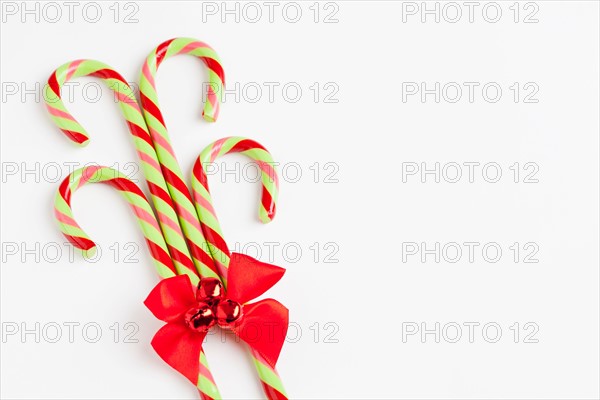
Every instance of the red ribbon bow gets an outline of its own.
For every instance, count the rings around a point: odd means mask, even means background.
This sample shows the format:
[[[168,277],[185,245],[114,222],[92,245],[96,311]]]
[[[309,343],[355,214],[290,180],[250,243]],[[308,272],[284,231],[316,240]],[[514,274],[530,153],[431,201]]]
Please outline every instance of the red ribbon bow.
[[[263,357],[268,364],[274,369],[286,336],[288,325],[288,309],[276,300],[268,299],[249,304],[244,303],[261,295],[274,285],[284,275],[285,269],[259,261],[243,254],[233,253],[228,271],[228,287],[226,294],[219,281],[213,278],[202,278],[196,290],[187,275],[180,275],[162,280],[151,292],[144,303],[157,318],[168,323],[155,334],[151,345],[162,359],[196,385],[199,374],[202,343],[210,327],[217,323],[222,327],[230,329]]]

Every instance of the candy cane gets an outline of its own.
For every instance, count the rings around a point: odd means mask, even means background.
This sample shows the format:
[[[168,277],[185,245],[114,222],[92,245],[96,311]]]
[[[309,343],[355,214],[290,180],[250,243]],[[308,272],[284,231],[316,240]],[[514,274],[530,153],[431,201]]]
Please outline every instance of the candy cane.
[[[164,279],[176,275],[176,271],[168,251],[168,248],[152,209],[140,188],[118,171],[111,168],[99,166],[90,166],[76,170],[63,180],[56,194],[54,211],[56,219],[63,234],[74,246],[82,251],[87,258],[95,254],[96,245],[82,229],[74,219],[71,204],[72,193],[86,184],[98,182],[105,183],[117,189],[129,204],[136,216],[150,250],[158,274]]]
[[[214,209],[211,195],[209,189],[205,171],[206,165],[213,162],[219,157],[226,154],[240,152],[257,162],[261,171],[262,191],[262,199],[259,205],[259,219],[264,223],[270,222],[274,217],[276,210],[276,203],[278,195],[278,178],[274,168],[274,162],[269,152],[261,145],[253,140],[240,137],[229,137],[215,141],[203,150],[193,167],[192,184],[192,190],[197,212],[200,217],[202,227],[209,244],[209,248],[215,262],[219,263],[222,278],[226,284],[227,268],[229,264],[230,252],[224,239],[222,231]]]
[[[193,256],[200,253],[204,257],[208,251],[201,226],[187,186],[173,150],[164,120],[159,107],[155,78],[159,66],[166,58],[179,54],[190,54],[199,58],[208,66],[209,78],[209,85],[207,91],[207,100],[204,106],[203,117],[208,121],[215,121],[219,113],[220,104],[216,94],[222,90],[224,83],[224,75],[219,58],[214,50],[204,43],[193,39],[183,38],[177,38],[166,41],[153,50],[147,58],[143,66],[140,78],[140,98],[145,119],[148,127],[164,174],[179,217],[182,228]],[[209,266],[206,262],[201,263],[200,274],[204,277],[219,277],[219,272],[211,261]]]
[[[84,255],[91,256],[96,247],[94,243],[74,219],[71,204],[72,193],[88,183],[104,183],[116,188],[127,201],[134,212],[143,233],[158,273],[161,278],[168,278],[176,275],[177,271],[169,254],[168,247],[153,211],[144,194],[140,188],[118,171],[107,167],[97,166],[92,166],[79,169],[70,174],[61,184],[57,192],[55,200],[55,217],[64,236],[77,248],[83,251]],[[206,356],[202,350],[199,361],[203,367],[197,385],[203,399],[207,400],[221,398],[209,368]]]
[[[151,138],[132,89],[121,75],[105,64],[94,60],[78,60],[64,64],[51,74],[44,92],[45,103],[52,119],[59,128],[73,141],[81,145],[87,144],[90,138],[84,129],[67,110],[62,100],[60,91],[65,82],[77,77],[86,76],[100,77],[114,92],[117,100],[134,140],[134,144],[141,162],[142,170],[147,181],[153,202],[158,214],[158,218],[177,272],[188,274],[193,282],[198,282],[199,278],[193,263],[179,224],[178,219],[165,182]],[[207,253],[201,263],[212,266],[212,261]]]
[[[230,137],[215,141],[203,150],[193,167],[192,186],[192,192],[198,214],[214,259],[219,261],[224,268],[220,268],[222,280],[225,286],[227,282],[227,268],[230,262],[231,254],[225,241],[213,205],[209,189],[205,168],[207,164],[213,162],[220,156],[231,153],[243,153],[258,164],[261,171],[262,191],[261,202],[259,206],[259,218],[264,223],[271,221],[275,214],[278,194],[278,180],[271,155],[263,146],[252,140],[240,137]],[[253,351],[252,356],[267,398],[277,400],[288,399],[277,371],[269,366],[258,353]]]
[[[155,77],[159,65],[168,57],[179,54],[189,54],[197,56],[204,61],[209,70],[209,86],[203,114],[206,121],[215,121],[219,112],[219,102],[216,94],[222,91],[224,83],[224,74],[217,55],[207,44],[191,39],[179,38],[167,41],[157,47],[148,57],[143,67],[140,79],[140,96],[145,118],[154,142],[161,165],[164,172],[179,215],[185,216],[180,221],[187,239],[193,243],[195,247],[202,247],[206,246],[205,236],[212,233],[199,224],[198,217],[187,188],[184,182],[184,178],[171,145],[167,129],[158,102]],[[255,363],[267,394],[272,399],[286,398],[281,394],[285,391],[276,373],[258,355],[254,354]],[[215,264],[222,280],[226,281],[226,268],[229,262],[229,250],[222,249],[222,254],[213,253],[212,246],[208,246],[215,260]],[[265,222],[274,215],[274,206],[260,215]],[[213,237],[207,241],[212,245],[223,242]],[[277,184],[275,180],[274,192],[276,197]],[[227,259],[220,263],[220,258]]]
[[[153,143],[133,91],[122,76],[104,63],[91,60],[78,60],[62,65],[51,75],[44,93],[47,108],[54,122],[70,139],[79,144],[84,145],[90,140],[84,129],[67,110],[62,101],[60,91],[65,82],[73,78],[83,76],[93,76],[102,78],[114,92],[119,105],[134,138],[134,142],[150,191],[164,237],[168,246],[168,251],[175,265],[175,269],[178,274],[187,274],[195,284],[199,281],[198,272],[202,271],[205,274],[215,266],[208,252],[200,248],[195,250],[193,261],[187,246],[174,205],[170,196],[167,184],[163,175]],[[204,399],[220,398],[205,357],[200,359],[202,366],[198,387]],[[80,244],[91,246],[90,242]]]
[[[209,85],[207,89],[207,100],[204,106],[203,117],[211,123],[217,119],[220,105],[216,93],[222,90],[224,83],[224,74],[218,57],[215,51],[204,43],[193,39],[178,38],[166,41],[153,50],[147,58],[143,66],[140,78],[140,96],[142,108],[161,166],[167,182],[169,191],[173,199],[185,237],[193,255],[197,252],[210,253],[194,206],[180,167],[173,150],[170,140],[158,102],[155,77],[159,66],[166,58],[179,54],[190,54],[198,57],[207,65],[209,73]],[[210,267],[200,268],[201,277],[219,277],[218,265],[211,261]],[[214,385],[214,381],[210,382],[202,376],[205,369],[201,363],[200,376],[198,386],[201,393],[207,390],[202,383],[206,383],[209,390]]]

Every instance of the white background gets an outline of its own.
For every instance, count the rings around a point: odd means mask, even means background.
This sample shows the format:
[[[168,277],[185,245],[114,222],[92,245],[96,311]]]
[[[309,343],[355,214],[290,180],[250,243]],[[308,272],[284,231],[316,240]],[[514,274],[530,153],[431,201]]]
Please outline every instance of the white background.
[[[455,11],[439,2],[440,21],[433,15],[410,14],[411,4],[361,1],[321,5],[317,23],[312,2],[298,3],[303,15],[297,24],[285,20],[280,2],[270,23],[266,4],[258,2],[263,18],[252,24],[256,10],[237,5],[241,17],[204,14],[201,2],[139,2],[131,6],[100,3],[100,21],[86,22],[79,2],[70,23],[67,6],[59,2],[63,18],[53,23],[56,11],[38,3],[38,17],[3,7],[1,50],[2,90],[2,223],[1,314],[3,331],[1,394],[3,398],[98,398],[140,399],[197,398],[194,388],[158,358],[148,343],[161,325],[141,303],[157,281],[141,234],[124,201],[107,186],[90,186],[73,196],[77,220],[104,251],[100,261],[90,264],[77,255],[72,260],[52,216],[53,195],[70,162],[128,166],[137,159],[127,129],[108,90],[94,103],[97,79],[79,79],[68,108],[91,133],[92,141],[84,150],[72,145],[49,120],[37,89],[58,65],[81,57],[105,61],[134,83],[146,55],[160,42],[175,36],[195,37],[212,45],[222,58],[229,88],[262,85],[262,98],[253,103],[252,86],[238,101],[228,96],[216,125],[200,120],[205,67],[193,57],[174,57],[160,66],[158,93],[176,152],[187,176],[199,151],[218,137],[247,135],[263,143],[281,164],[300,168],[303,176],[295,183],[295,168],[285,169],[276,220],[265,227],[257,221],[258,186],[234,175],[210,177],[216,204],[228,243],[260,244],[262,261],[270,261],[266,242],[279,242],[272,261],[288,269],[285,278],[268,293],[291,308],[291,319],[301,336],[285,345],[278,367],[290,398],[599,398],[598,292],[599,4],[593,1],[520,3],[517,23],[512,1],[497,3],[503,14],[494,24],[495,10],[481,1],[469,22],[468,7],[458,2],[463,18],[451,24]],[[210,364],[224,398],[262,398],[262,393],[249,358],[241,346],[212,335],[205,346]],[[465,246],[458,262],[450,262],[455,253],[426,256],[403,254],[403,243],[411,242],[433,249],[436,244],[479,242],[471,263]],[[444,92],[437,104],[433,94],[402,97],[411,81],[432,88],[456,81],[463,89],[462,98],[451,104],[455,91]],[[401,176],[408,165],[447,167],[438,184],[432,175]],[[103,329],[98,343],[88,343],[80,328],[91,321]],[[283,97],[281,88],[290,81],[303,88],[296,104]],[[503,90],[497,103],[484,99],[481,88],[491,81]],[[499,262],[486,261],[481,252],[487,242],[503,250]],[[439,344],[434,334],[402,336],[410,326],[434,330],[439,322]],[[138,324],[137,343],[124,343],[124,323]],[[126,262],[124,246],[132,242],[141,247],[133,262]],[[485,163],[498,163],[503,176],[495,183],[493,169],[481,174]],[[300,259],[281,251],[286,242],[303,249]],[[532,163],[538,183],[525,183],[525,163]],[[329,103],[324,101],[328,81],[339,89]],[[227,166],[246,165],[243,157],[227,156]],[[477,82],[472,103],[463,82]],[[479,162],[472,183],[465,162]],[[80,323],[70,344],[66,323]],[[270,103],[265,81],[279,84]],[[462,179],[451,184],[456,171],[451,163],[462,165]],[[62,337],[53,344],[55,324],[62,326]],[[317,82],[321,89],[316,103],[310,86]],[[472,344],[465,323],[476,323]],[[517,263],[510,248],[516,241],[520,247]],[[334,11],[337,22],[324,24],[324,17]],[[118,344],[110,326],[120,323]],[[523,259],[537,247],[534,264]],[[109,246],[121,248],[116,263]],[[538,88],[530,104],[522,97]],[[325,174],[335,170],[333,182],[325,182]],[[310,248],[316,241],[321,249],[317,257]],[[515,184],[514,163],[519,163],[520,174]],[[134,23],[124,23],[125,16],[133,12]],[[531,12],[537,24],[522,21]],[[458,324],[463,335],[453,344]],[[518,82],[520,98],[509,87]],[[496,325],[503,335],[493,342]],[[324,257],[338,246],[332,261]],[[319,163],[320,176],[314,176],[314,164]],[[6,334],[15,325],[20,332]]]

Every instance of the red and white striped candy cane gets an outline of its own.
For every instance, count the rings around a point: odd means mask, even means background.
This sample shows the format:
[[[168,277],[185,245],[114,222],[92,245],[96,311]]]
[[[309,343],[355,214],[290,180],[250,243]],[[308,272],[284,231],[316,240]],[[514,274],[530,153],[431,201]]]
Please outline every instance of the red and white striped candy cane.
[[[208,164],[214,162],[218,157],[232,153],[241,153],[247,156],[259,165],[261,172],[262,193],[259,208],[259,219],[264,223],[271,221],[275,214],[279,187],[278,179],[273,160],[269,152],[257,142],[243,137],[228,137],[216,141],[203,150],[193,167],[192,186],[192,192],[196,208],[212,254],[215,261],[220,263],[221,278],[224,284],[227,285],[227,269],[229,265],[231,254],[224,238],[212,201],[205,169]],[[258,352],[252,351],[253,360],[259,375],[263,389],[268,399],[277,400],[288,399],[277,371],[273,368],[262,358]]]
[[[217,140],[203,150],[193,167],[192,184],[192,189],[195,205],[214,261],[219,264],[219,269],[226,285],[227,269],[229,264],[230,252],[224,239],[221,227],[215,212],[211,195],[209,189],[205,171],[206,165],[213,162],[219,157],[229,153],[242,153],[257,163],[261,171],[262,196],[259,206],[259,218],[261,222],[268,223],[275,217],[276,205],[279,189],[279,184],[272,157],[268,151],[260,144],[253,140],[241,137],[228,137]]]
[[[136,149],[141,162],[142,170],[147,181],[167,247],[178,274],[187,274],[195,284],[199,281],[198,273],[208,271],[215,268],[212,259],[207,250],[197,247],[190,253],[164,176],[148,129],[132,89],[122,76],[106,64],[92,60],[77,60],[63,65],[53,72],[48,81],[48,86],[43,93],[47,108],[53,120],[70,139],[81,145],[87,144],[89,137],[84,129],[67,110],[61,98],[61,88],[68,80],[81,76],[92,76],[102,78],[114,92],[133,138]],[[198,383],[198,387],[204,399],[220,398],[203,352],[200,362],[202,366]],[[88,246],[93,247],[93,243],[80,240],[75,246]],[[82,231],[73,231],[82,235]]]
[[[158,273],[161,278],[168,278],[176,275],[177,273],[170,256],[169,251],[154,213],[143,192],[138,186],[118,171],[108,167],[96,166],[89,166],[77,170],[72,173],[61,183],[55,198],[55,217],[64,236],[77,248],[83,251],[86,255],[91,256],[96,246],[75,220],[71,206],[72,194],[81,187],[89,183],[105,183],[118,190],[129,204],[136,216],[143,233]],[[210,369],[203,349],[200,356],[201,371],[197,385],[202,399],[209,400],[221,398]]]
[[[168,190],[153,144],[144,119],[132,89],[123,77],[108,65],[95,60],[76,60],[62,65],[51,74],[44,92],[44,97],[47,108],[53,121],[71,140],[81,145],[86,145],[90,139],[87,133],[66,108],[61,98],[61,88],[68,81],[74,78],[84,76],[92,76],[101,78],[115,94],[117,100],[133,139],[150,192],[152,200],[157,211],[159,222],[177,271],[189,275],[193,283],[199,281],[198,274],[188,249],[172,202]],[[212,261],[209,255],[205,253],[204,262],[212,266]]]
[[[83,186],[89,183],[105,183],[118,190],[128,203],[136,216],[147,243],[158,273],[161,278],[168,278],[176,275],[176,271],[168,251],[168,247],[165,241],[153,211],[141,189],[124,175],[118,171],[108,167],[98,166],[88,166],[75,171],[65,178],[59,187],[55,198],[54,211],[55,217],[63,234],[73,246],[81,250],[88,258],[94,254],[96,245],[81,228],[74,218],[71,203],[73,193]]]
[[[195,56],[202,60],[208,68],[209,76],[209,83],[203,115],[207,121],[215,121],[218,116],[220,105],[216,94],[221,90],[224,84],[224,72],[217,54],[210,46],[198,40],[186,38],[175,38],[161,44],[151,52],[144,63],[140,77],[140,96],[143,113],[153,141],[161,167],[168,185],[168,189],[174,202],[181,225],[189,247],[195,259],[198,253],[203,259],[199,273],[204,277],[218,277],[218,272],[215,268],[213,262],[203,261],[208,251],[194,206],[180,166],[175,155],[158,101],[155,78],[158,68],[165,59],[175,55],[186,54]]]
[[[222,90],[224,83],[224,72],[218,56],[214,50],[204,42],[188,38],[176,38],[167,41],[156,47],[148,56],[142,68],[140,76],[140,98],[144,117],[149,130],[168,189],[174,203],[182,229],[194,260],[202,258],[199,271],[202,277],[219,277],[219,272],[216,264],[205,259],[210,253],[194,206],[180,166],[174,152],[159,104],[156,88],[156,77],[157,69],[165,59],[178,54],[186,54],[196,56],[204,62],[208,70],[209,85],[207,89],[207,98],[204,105],[203,118],[211,123],[216,120],[219,114],[220,104],[217,94]],[[203,375],[206,368],[205,359],[201,358],[200,378],[197,386],[204,398],[208,398],[207,392],[217,388],[212,380]]]

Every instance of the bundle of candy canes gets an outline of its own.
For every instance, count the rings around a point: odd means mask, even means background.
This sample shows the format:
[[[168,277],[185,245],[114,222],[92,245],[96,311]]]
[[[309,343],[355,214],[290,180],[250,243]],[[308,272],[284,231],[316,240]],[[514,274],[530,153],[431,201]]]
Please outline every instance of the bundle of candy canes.
[[[88,256],[95,250],[95,245],[74,219],[71,204],[72,193],[87,183],[103,182],[116,189],[128,202],[142,230],[158,274],[162,278],[146,299],[145,304],[153,314],[166,323],[153,337],[152,346],[164,361],[196,385],[202,399],[221,399],[201,344],[210,329],[215,325],[229,330],[247,343],[267,399],[287,399],[281,380],[275,368],[288,328],[288,309],[274,299],[250,302],[264,293],[282,277],[285,269],[256,260],[243,254],[231,253],[224,238],[212,201],[205,168],[219,157],[231,153],[242,153],[258,164],[261,171],[262,194],[259,209],[259,218],[264,223],[271,221],[275,214],[278,191],[278,180],[271,155],[262,145],[248,138],[230,137],[217,140],[203,150],[194,164],[190,192],[174,153],[157,98],[155,78],[158,68],[165,59],[178,54],[188,54],[201,58],[208,70],[207,96],[202,115],[207,122],[217,121],[220,109],[219,94],[224,88],[224,72],[216,52],[208,45],[195,39],[177,38],[162,43],[151,52],[144,63],[140,77],[138,102],[134,91],[123,77],[107,64],[92,60],[76,60],[62,65],[51,74],[44,92],[46,105],[53,121],[73,142],[84,145],[90,140],[86,131],[67,110],[61,98],[61,87],[73,78],[91,76],[100,78],[113,90],[134,142],[154,208],[150,204],[140,188],[119,171],[104,166],[90,166],[74,171],[60,184],[55,201],[55,216],[62,232],[70,242]]]

